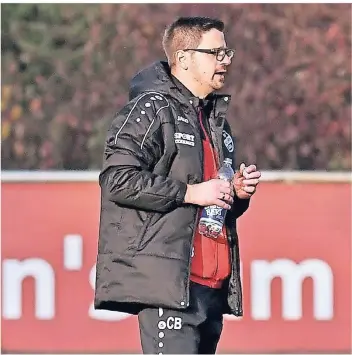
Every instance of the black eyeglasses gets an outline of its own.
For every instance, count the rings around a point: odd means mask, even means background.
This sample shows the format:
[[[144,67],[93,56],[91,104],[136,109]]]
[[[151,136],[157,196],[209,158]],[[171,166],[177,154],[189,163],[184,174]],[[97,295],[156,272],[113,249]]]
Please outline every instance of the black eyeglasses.
[[[211,54],[216,56],[217,61],[221,62],[222,61],[224,60],[225,56],[228,56],[230,60],[231,59],[232,59],[235,53],[235,51],[234,49],[224,48],[219,48],[215,49],[184,49],[184,51],[195,51],[203,53]]]

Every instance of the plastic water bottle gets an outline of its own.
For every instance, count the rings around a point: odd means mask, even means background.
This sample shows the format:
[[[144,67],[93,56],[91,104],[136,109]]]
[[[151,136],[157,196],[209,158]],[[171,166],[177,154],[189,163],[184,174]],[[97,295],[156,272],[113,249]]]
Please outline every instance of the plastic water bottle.
[[[224,224],[227,210],[215,205],[203,207],[198,227],[199,233],[204,236],[212,238],[217,238],[221,235],[223,226]],[[234,176],[234,172],[231,165],[232,162],[231,159],[225,159],[223,165],[219,170],[217,174],[217,178],[222,179],[226,181],[231,182]]]

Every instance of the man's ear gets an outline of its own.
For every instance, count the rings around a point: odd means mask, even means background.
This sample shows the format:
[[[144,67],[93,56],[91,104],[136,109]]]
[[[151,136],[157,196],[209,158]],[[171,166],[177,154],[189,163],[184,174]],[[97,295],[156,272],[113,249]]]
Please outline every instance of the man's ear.
[[[177,65],[184,70],[188,70],[188,67],[186,53],[184,51],[180,50],[175,53],[175,60]]]

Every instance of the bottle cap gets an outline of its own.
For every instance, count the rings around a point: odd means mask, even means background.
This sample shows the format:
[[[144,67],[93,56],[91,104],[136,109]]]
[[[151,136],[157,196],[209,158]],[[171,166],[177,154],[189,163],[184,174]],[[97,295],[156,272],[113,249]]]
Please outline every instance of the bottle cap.
[[[225,164],[231,165],[232,163],[232,159],[228,158],[227,157],[224,161],[224,165]]]

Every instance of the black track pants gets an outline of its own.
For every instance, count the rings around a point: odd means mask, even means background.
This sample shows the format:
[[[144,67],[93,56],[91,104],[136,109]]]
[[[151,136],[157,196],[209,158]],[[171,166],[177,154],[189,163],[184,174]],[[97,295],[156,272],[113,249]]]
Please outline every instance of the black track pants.
[[[224,295],[219,289],[212,289],[195,283],[191,283],[190,288],[190,306],[185,310],[180,311],[160,308],[151,308],[145,309],[139,313],[138,317],[143,354],[215,354],[217,345],[222,331],[223,319],[222,310],[222,306]]]

